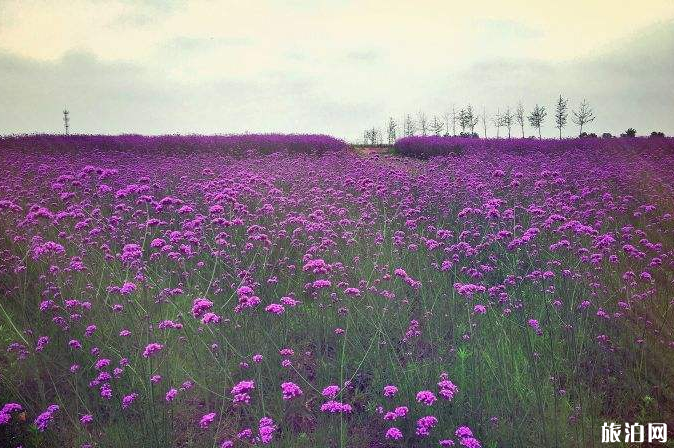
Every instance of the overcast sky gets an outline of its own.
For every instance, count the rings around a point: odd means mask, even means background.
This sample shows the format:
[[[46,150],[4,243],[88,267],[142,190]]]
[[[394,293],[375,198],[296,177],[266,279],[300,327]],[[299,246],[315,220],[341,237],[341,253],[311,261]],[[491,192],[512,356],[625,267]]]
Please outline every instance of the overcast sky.
[[[141,133],[322,132],[355,141],[367,126],[383,127],[389,116],[396,118],[423,110],[429,117],[469,103],[490,114],[521,102],[530,110],[537,102],[551,109],[560,92],[574,107],[585,97],[596,110],[597,119],[587,131],[618,133],[631,126],[641,134],[658,129],[674,135],[674,0],[475,0],[471,1],[319,0],[256,1],[82,0],[56,1],[0,0],[0,133],[62,132],[62,108],[70,109],[72,130],[79,133]],[[542,131],[549,136],[556,135],[551,112]],[[569,126],[565,133],[571,136],[577,130]]]

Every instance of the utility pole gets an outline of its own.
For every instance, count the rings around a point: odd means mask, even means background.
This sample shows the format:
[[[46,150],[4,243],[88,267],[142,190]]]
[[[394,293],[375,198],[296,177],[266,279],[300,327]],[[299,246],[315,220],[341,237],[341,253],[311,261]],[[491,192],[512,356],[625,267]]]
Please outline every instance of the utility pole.
[[[68,135],[69,135],[69,123],[70,119],[69,116],[69,112],[66,108],[63,112],[63,119],[65,130],[65,134]]]

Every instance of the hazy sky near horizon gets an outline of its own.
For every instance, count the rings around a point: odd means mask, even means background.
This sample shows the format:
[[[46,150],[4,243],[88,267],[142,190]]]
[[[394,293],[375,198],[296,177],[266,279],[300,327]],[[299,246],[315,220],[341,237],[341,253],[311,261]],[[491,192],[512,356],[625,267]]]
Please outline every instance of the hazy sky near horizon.
[[[495,0],[457,1],[335,0],[241,1],[80,0],[60,1],[0,0],[0,134],[63,131],[61,110],[69,108],[73,133],[140,133],[321,132],[356,141],[366,127],[384,127],[387,119],[422,110],[430,117],[470,104],[480,112],[485,108],[488,115],[522,101],[528,111],[538,102],[550,111],[543,129],[544,135],[555,136],[552,112],[557,95],[565,95],[573,108],[585,97],[594,107],[597,118],[588,131],[617,133],[631,126],[641,134],[658,129],[674,135],[674,0],[563,0]],[[578,131],[571,122],[564,134],[571,135]]]

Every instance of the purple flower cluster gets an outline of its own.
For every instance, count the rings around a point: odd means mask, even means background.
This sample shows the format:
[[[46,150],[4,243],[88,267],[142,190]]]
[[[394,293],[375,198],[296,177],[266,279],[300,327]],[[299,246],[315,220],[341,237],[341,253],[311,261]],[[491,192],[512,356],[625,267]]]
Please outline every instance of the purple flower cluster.
[[[11,419],[11,414],[14,412],[18,412],[23,410],[22,405],[15,403],[6,403],[0,411],[0,425],[7,424]]]
[[[149,343],[145,348],[142,354],[144,358],[150,358],[163,349],[163,345],[158,343]]]
[[[216,415],[216,413],[212,412],[213,413],[208,413],[202,416],[199,422],[199,424],[200,428],[204,429],[208,428],[215,419]]]
[[[416,434],[421,437],[425,437],[430,435],[430,431],[438,424],[438,420],[435,416],[429,415],[430,416],[425,416],[417,420],[416,425]]]
[[[53,404],[48,406],[46,410],[36,417],[34,423],[40,432],[44,432],[53,421],[55,415],[60,409],[59,405]]]
[[[292,382],[283,382],[281,384],[282,396],[283,400],[290,400],[303,394],[303,392],[300,387],[296,384]]]
[[[252,380],[243,380],[238,383],[232,388],[230,392],[233,397],[233,402],[236,403],[250,404],[251,397],[250,393],[255,387],[255,382]]]

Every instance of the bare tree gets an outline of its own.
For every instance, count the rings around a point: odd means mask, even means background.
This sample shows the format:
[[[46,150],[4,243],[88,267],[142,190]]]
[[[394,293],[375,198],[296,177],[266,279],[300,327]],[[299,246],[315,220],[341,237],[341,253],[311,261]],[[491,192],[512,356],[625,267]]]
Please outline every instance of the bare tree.
[[[502,116],[502,124],[507,128],[508,132],[508,137],[510,140],[511,136],[511,130],[515,116],[511,111],[509,107],[508,107],[505,112]]]
[[[539,106],[537,103],[535,107],[528,116],[528,120],[531,126],[538,129],[539,139],[541,139],[541,127],[547,114],[544,106]]]
[[[478,124],[479,118],[478,116],[474,114],[472,106],[469,104],[467,107],[466,113],[467,117],[467,124],[470,131],[471,136],[473,136],[475,126]]]
[[[596,118],[592,110],[585,99],[581,103],[579,111],[573,111],[573,115],[572,120],[575,124],[579,125],[579,136],[582,135],[583,126],[591,122]]]
[[[520,125],[522,134],[522,138],[526,137],[525,136],[524,132],[525,118],[525,113],[524,108],[521,102],[520,102],[517,107],[515,116],[518,124]]]
[[[381,132],[380,130],[373,127],[373,128],[365,131],[364,136],[364,141],[366,145],[369,144],[376,146],[382,143]]]
[[[424,112],[419,112],[417,116],[418,118],[419,126],[422,137],[427,135],[428,127],[428,123],[427,118]]]
[[[453,136],[456,136],[456,128],[457,116],[456,112],[455,107],[456,106],[452,105],[452,128]]]
[[[388,140],[389,145],[391,145],[395,143],[396,139],[396,135],[397,125],[393,118],[391,117],[390,116],[387,128]]]
[[[496,134],[496,138],[498,139],[500,135],[500,128],[501,128],[503,124],[503,120],[499,109],[497,109],[497,113],[492,117],[492,122],[494,126],[497,130]]]
[[[414,121],[411,116],[412,115],[407,114],[405,118],[404,125],[404,135],[407,136],[414,136],[416,131],[416,125]]]
[[[444,125],[443,121],[438,118],[438,117],[434,115],[430,127],[431,130],[435,136],[440,136],[444,127]]]
[[[445,134],[443,135],[448,136],[449,134],[450,127],[449,123],[451,114],[448,112],[447,112],[443,114],[443,117],[445,121]]]
[[[567,109],[567,105],[568,99],[565,99],[560,95],[556,105],[555,116],[555,120],[556,126],[559,131],[559,135],[560,141],[562,138],[562,129],[566,126],[568,114]]]
[[[466,129],[468,126],[468,115],[466,110],[462,109],[461,109],[458,114],[458,121],[461,128],[461,134],[464,134]]]
[[[484,133],[484,137],[486,140],[487,136],[487,117],[486,108],[483,108],[483,113],[481,117],[482,124]]]

